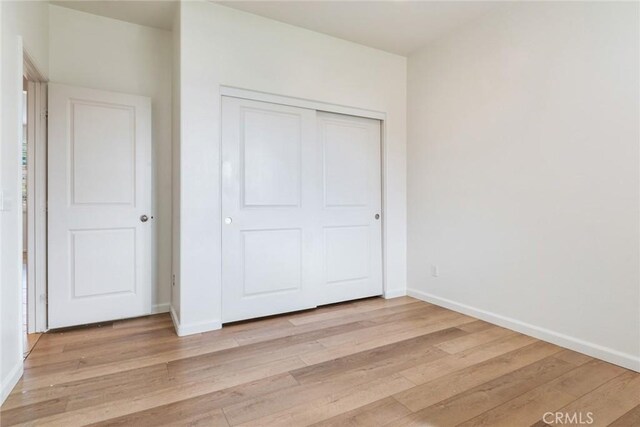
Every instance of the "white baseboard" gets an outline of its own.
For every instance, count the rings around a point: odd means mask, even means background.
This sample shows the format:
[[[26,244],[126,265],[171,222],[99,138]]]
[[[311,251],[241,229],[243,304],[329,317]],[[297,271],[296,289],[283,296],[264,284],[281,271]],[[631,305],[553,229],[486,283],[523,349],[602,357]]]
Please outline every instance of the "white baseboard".
[[[172,321],[175,330],[177,335],[180,336],[179,332],[178,334],[180,324],[179,319],[173,307],[173,306],[170,305],[170,314]]]
[[[170,303],[162,303],[160,304],[153,304],[151,313],[154,314],[167,313],[171,311]]]
[[[23,361],[21,357],[9,373],[6,378],[2,378],[1,382],[2,386],[0,393],[0,405],[3,404],[6,399],[15,386],[22,376],[24,371]]]
[[[619,351],[544,328],[463,304],[414,289],[408,289],[407,294],[415,298],[440,306],[510,329],[581,353],[636,371],[640,373],[640,357]]]
[[[407,290],[405,289],[389,289],[391,290],[386,290],[384,293],[384,298],[386,299],[390,299],[405,296],[407,295]]]
[[[171,316],[176,332],[178,336],[185,336],[205,332],[216,330],[222,328],[222,324],[220,320],[213,320],[200,322],[196,322],[189,324],[184,324],[180,323],[179,319],[173,307],[170,307]]]

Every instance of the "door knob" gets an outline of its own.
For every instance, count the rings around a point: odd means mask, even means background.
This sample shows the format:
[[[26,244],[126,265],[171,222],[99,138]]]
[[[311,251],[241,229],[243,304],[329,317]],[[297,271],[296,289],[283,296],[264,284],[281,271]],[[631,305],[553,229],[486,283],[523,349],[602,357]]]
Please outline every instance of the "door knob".
[[[231,217],[226,217],[224,221],[227,225],[232,223],[232,221],[233,221]]]
[[[140,221],[143,222],[147,222],[149,218],[148,217],[147,215],[141,215],[140,217]]]
[[[376,213],[374,217],[376,220],[379,220],[380,216],[381,215]]]

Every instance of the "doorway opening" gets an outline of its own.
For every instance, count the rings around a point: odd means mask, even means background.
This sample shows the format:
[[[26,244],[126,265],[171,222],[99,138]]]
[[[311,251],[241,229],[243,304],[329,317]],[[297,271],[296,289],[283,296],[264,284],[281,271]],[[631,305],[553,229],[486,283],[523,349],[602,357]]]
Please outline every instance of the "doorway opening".
[[[22,307],[23,355],[27,356],[33,348],[43,332],[47,330],[46,279],[46,129],[46,83],[26,52],[24,52],[22,107],[21,171],[22,175],[21,190],[21,204],[23,225],[22,230]]]
[[[21,190],[21,204],[23,224],[22,231],[23,250],[22,257],[22,326],[24,343],[23,350],[24,357],[28,356],[31,351],[40,337],[40,333],[32,332],[36,329],[30,323],[29,308],[34,302],[34,293],[30,291],[29,281],[33,279],[30,276],[29,265],[34,254],[29,254],[29,242],[32,232],[29,219],[32,215],[31,211],[33,207],[30,202],[30,191],[29,193],[30,182],[29,178],[33,171],[30,171],[30,160],[29,133],[29,95],[28,97],[29,86],[28,81],[25,75],[23,79],[22,106],[22,130],[21,153],[21,171],[22,175]]]

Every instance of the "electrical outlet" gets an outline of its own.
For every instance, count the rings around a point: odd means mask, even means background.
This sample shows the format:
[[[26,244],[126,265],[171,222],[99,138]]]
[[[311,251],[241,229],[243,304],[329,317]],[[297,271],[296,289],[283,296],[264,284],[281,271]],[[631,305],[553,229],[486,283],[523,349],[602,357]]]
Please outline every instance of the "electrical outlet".
[[[172,274],[172,287],[175,287],[175,274]]]
[[[436,265],[431,265],[430,270],[431,268],[431,276],[434,277],[439,277],[439,273],[438,266]]]

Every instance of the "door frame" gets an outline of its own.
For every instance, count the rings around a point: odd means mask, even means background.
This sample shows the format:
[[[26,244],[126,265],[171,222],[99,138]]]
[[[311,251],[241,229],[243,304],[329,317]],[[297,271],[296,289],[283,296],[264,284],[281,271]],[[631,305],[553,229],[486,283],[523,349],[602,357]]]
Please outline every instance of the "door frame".
[[[387,246],[388,224],[386,220],[387,204],[388,199],[387,194],[388,184],[387,180],[387,139],[386,112],[372,110],[317,101],[262,92],[230,86],[220,85],[220,104],[223,96],[271,103],[320,111],[379,120],[381,125],[381,139],[380,143],[381,155],[381,190],[382,266],[383,297],[387,299],[399,296],[395,293],[388,291],[387,282],[387,266],[388,258],[386,250]],[[222,234],[223,221],[222,208],[222,191],[220,191],[219,205],[220,209],[220,225]],[[219,158],[222,159],[222,144],[220,144]],[[218,180],[222,186],[222,175]],[[220,167],[220,173],[222,173],[222,167]],[[222,239],[219,244],[222,246]]]
[[[43,332],[47,331],[47,106],[47,80],[34,63],[27,51],[23,49],[23,74],[27,81],[27,207],[27,299],[28,333]]]

